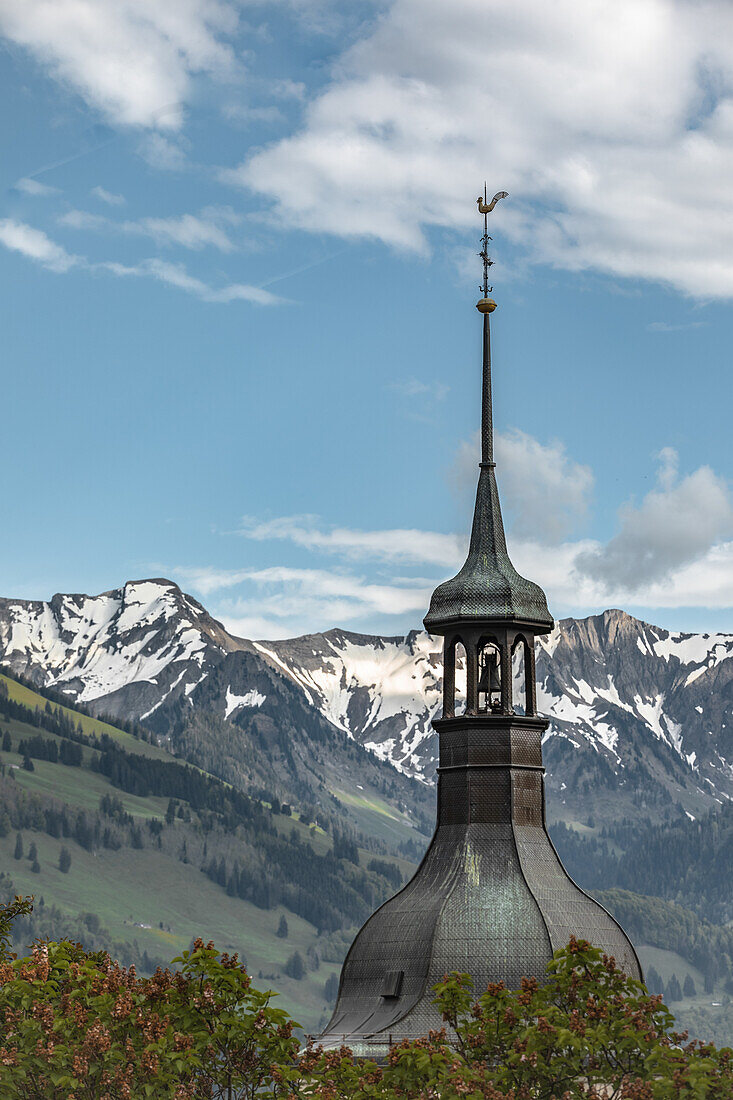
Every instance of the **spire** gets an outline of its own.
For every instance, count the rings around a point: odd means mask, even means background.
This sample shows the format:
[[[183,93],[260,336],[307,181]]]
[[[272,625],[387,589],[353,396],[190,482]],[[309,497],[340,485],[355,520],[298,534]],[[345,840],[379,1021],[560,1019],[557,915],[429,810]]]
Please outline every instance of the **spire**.
[[[477,304],[483,323],[481,446],[480,470],[468,558],[460,571],[454,578],[438,586],[432,597],[429,611],[424,620],[425,628],[437,634],[451,624],[494,620],[531,622],[540,633],[552,629],[553,624],[544,593],[538,585],[524,578],[517,572],[508,555],[495,474],[493,434],[490,316],[498,306],[490,295],[494,289],[489,284],[489,268],[494,265],[489,255],[488,215],[507,193],[500,190],[489,203],[485,185],[484,196],[477,199],[478,209],[485,219],[480,254],[483,264],[482,297]]]
[[[482,414],[481,437],[481,466],[494,466],[492,389],[491,368],[490,330],[489,313],[484,312],[483,317],[483,360],[482,383]]]
[[[483,263],[483,280],[480,288],[483,297],[477,304],[477,309],[483,314],[483,371],[481,449],[481,465],[494,464],[493,447],[493,428],[490,337],[489,315],[496,309],[496,304],[488,295],[494,290],[489,285],[489,268],[494,265],[489,256],[489,243],[492,239],[488,233],[488,215],[500,200],[509,196],[505,191],[496,192],[489,204],[487,200],[487,191],[485,182],[483,201],[480,195],[477,201],[478,209],[484,216],[484,233],[481,239],[482,248],[479,254]]]

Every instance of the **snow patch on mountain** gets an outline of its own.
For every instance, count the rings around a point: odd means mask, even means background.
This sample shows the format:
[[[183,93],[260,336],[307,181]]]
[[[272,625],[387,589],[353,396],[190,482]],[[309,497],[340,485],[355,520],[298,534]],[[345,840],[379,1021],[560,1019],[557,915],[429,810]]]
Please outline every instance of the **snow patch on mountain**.
[[[227,687],[226,693],[224,718],[227,719],[236,711],[244,707],[255,708],[260,708],[265,701],[267,697],[263,694],[254,689],[242,695],[237,695],[232,692],[230,687]]]
[[[608,715],[598,708],[589,685],[581,681],[579,685],[580,694],[569,693],[561,695],[549,694],[545,683],[538,685],[538,694],[537,699],[539,712],[551,719],[551,724],[543,740],[562,734],[568,736],[565,724],[575,727],[574,732],[596,747],[601,746],[607,749],[618,761],[619,757],[616,748],[619,737],[618,730],[603,719]],[[577,746],[577,740],[571,742]]]
[[[653,649],[656,655],[666,660],[675,657],[683,664],[693,664],[711,668],[733,654],[733,636],[720,634],[708,635],[709,634],[696,635],[676,633],[671,633],[653,643]]]
[[[329,722],[399,769],[420,776],[425,766],[419,750],[425,740],[433,737],[431,722],[437,711],[441,693],[441,643],[424,632],[413,632],[403,638],[378,638],[332,631],[326,634],[285,642],[255,643],[257,650],[269,657],[294,680]]]

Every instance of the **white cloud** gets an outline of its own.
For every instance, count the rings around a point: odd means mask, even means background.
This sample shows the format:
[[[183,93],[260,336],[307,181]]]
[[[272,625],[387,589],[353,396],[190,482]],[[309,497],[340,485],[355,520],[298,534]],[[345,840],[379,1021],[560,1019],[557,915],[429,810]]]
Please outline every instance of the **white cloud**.
[[[79,210],[70,210],[59,217],[59,224],[69,228],[84,230],[98,230],[105,229],[115,232],[146,236],[163,245],[176,245],[197,251],[207,246],[213,246],[224,252],[231,252],[235,247],[227,232],[227,227],[239,224],[242,219],[229,207],[211,207],[205,208],[199,215],[187,214],[168,217],[145,217],[138,220],[115,221],[102,215]]]
[[[234,246],[224,228],[224,224],[234,224],[240,220],[229,208],[222,210],[211,208],[201,218],[188,213],[177,217],[161,218],[148,217],[136,222],[125,223],[123,227],[126,231],[140,232],[150,236],[158,242],[164,244],[175,244],[191,249],[200,249],[208,245],[213,246],[224,252],[232,251]]]
[[[419,616],[427,605],[430,589],[416,586],[371,583],[363,577],[323,570],[274,567],[267,569],[225,572],[214,570],[175,570],[176,575],[195,590],[205,595],[219,588],[246,582],[252,594],[221,601],[216,606],[216,613],[230,629],[245,636],[282,637],[380,617]]]
[[[227,119],[244,127],[260,124],[273,126],[285,122],[285,115],[276,105],[258,106],[253,106],[246,103],[232,102],[222,106],[222,113]]]
[[[545,445],[519,429],[512,429],[495,435],[495,454],[502,502],[506,502],[506,521],[513,534],[521,539],[539,538],[546,542],[557,543],[567,536],[587,512],[594,481],[591,469],[570,459],[566,453],[564,444],[557,440]],[[477,431],[469,442],[464,442],[459,449],[451,475],[461,493],[475,495],[480,454],[480,437]]]
[[[596,612],[608,606],[646,608],[703,608],[718,609],[733,608],[733,541],[717,542],[707,548],[693,561],[670,568],[665,575],[639,586],[634,579],[629,583],[622,579],[599,578],[584,571],[588,558],[596,552],[603,553],[604,547],[596,541],[587,539],[551,546],[538,543],[511,541],[510,551],[513,562],[521,574],[539,582],[546,592],[552,609],[559,614]]]
[[[33,178],[22,178],[16,182],[13,189],[32,196],[45,197],[59,193],[59,189],[55,187],[45,184]]]
[[[659,322],[652,322],[647,325],[647,331],[663,333],[670,333],[702,327],[706,324],[701,321],[695,322],[677,323]]]
[[[213,288],[201,280],[189,274],[182,265],[169,263],[152,257],[132,266],[111,262],[95,263],[94,268],[106,270],[119,277],[150,277],[195,295],[205,301],[216,303],[228,303],[234,301],[246,301],[260,305],[269,305],[280,304],[283,300],[266,290],[247,284],[230,284],[220,288]]]
[[[257,614],[234,615],[217,611],[216,615],[221,618],[227,631],[233,636],[246,639],[261,640],[277,640],[296,636],[299,632],[297,628],[290,630],[281,621],[273,620]]]
[[[70,254],[50,239],[44,232],[26,224],[12,219],[0,219],[0,243],[10,250],[19,252],[28,258],[40,263],[50,270],[60,273],[66,272],[73,266],[79,263],[79,258]]]
[[[306,549],[342,555],[348,559],[393,562],[427,563],[452,568],[459,559],[465,540],[455,535],[409,529],[393,529],[373,531],[356,530],[342,527],[333,527],[323,531],[318,525],[318,516],[303,515],[284,517],[263,521],[245,519],[239,532],[247,538],[259,541],[275,540],[288,541]]]
[[[733,296],[733,193],[727,183],[733,173],[733,6],[723,0],[597,0],[593,2],[530,0],[396,0],[364,37],[338,59],[331,84],[308,105],[302,130],[255,153],[225,177],[273,199],[277,216],[286,224],[346,236],[373,236],[400,248],[425,248],[425,230],[433,225],[479,229],[473,201],[488,171],[491,187],[508,189],[514,202],[501,207],[501,230],[523,244],[534,259],[576,270],[592,268],[622,276],[659,280],[698,298]]]
[[[214,303],[227,303],[235,301],[246,301],[260,305],[280,304],[283,300],[265,289],[247,284],[236,283],[214,288],[187,272],[183,266],[151,258],[134,265],[127,265],[114,261],[104,261],[92,263],[83,257],[71,255],[53,241],[43,232],[24,223],[9,219],[1,219],[0,224],[0,244],[27,257],[58,273],[65,273],[73,266],[91,272],[105,271],[119,277],[149,277],[194,294],[203,300]]]
[[[148,133],[141,141],[138,146],[138,152],[150,166],[160,170],[173,171],[181,171],[187,167],[187,160],[185,142],[181,139],[174,141],[158,133]]]
[[[123,195],[110,192],[100,186],[95,186],[90,190],[90,194],[106,204],[112,206],[120,206],[125,204],[126,200]]]
[[[190,93],[192,77],[199,72],[225,77],[237,69],[233,51],[220,37],[234,31],[237,21],[236,6],[217,0],[63,0],[0,0],[0,30],[8,39],[25,48],[61,83],[70,86],[117,124],[175,130],[181,125],[183,105]]]
[[[111,224],[107,218],[102,215],[75,209],[67,211],[58,218],[59,224],[65,227],[81,230],[99,230]]]
[[[620,509],[621,530],[606,545],[580,555],[576,561],[577,570],[610,589],[619,588],[629,593],[646,592],[650,584],[661,584],[667,578],[673,578],[676,571],[705,557],[721,538],[733,532],[733,505],[725,482],[705,465],[678,482],[677,453],[671,448],[665,448],[660,454],[659,487],[646,495],[638,507],[629,502]]]
[[[360,629],[366,620],[371,630],[397,632],[419,626],[435,585],[463,562],[459,553],[449,569],[441,565],[434,578],[393,578],[383,583],[373,583],[367,576],[350,573],[343,566],[333,571],[284,567],[233,570],[178,568],[168,571],[206,600],[230,589],[238,589],[234,595],[213,600],[212,611],[233,633],[250,638],[284,638],[337,626]],[[643,608],[733,608],[733,542],[717,543],[696,561],[673,570],[668,576],[639,590],[619,583],[610,587],[584,574],[577,567],[578,559],[599,546],[589,539],[552,546],[511,540],[510,552],[517,570],[541,584],[547,594],[551,611],[558,615],[595,613],[608,606]],[[423,532],[428,542],[434,533]]]
[[[410,398],[420,397],[435,401],[442,401],[448,394],[450,387],[444,383],[437,381],[428,382],[411,377],[405,379],[392,381],[388,387],[403,396]]]
[[[214,592],[240,585],[249,578],[251,570],[225,570],[212,567],[188,567],[179,566],[167,571],[181,579],[195,591],[206,597]]]
[[[680,480],[677,453],[668,446],[658,456],[658,486],[636,507],[629,503],[621,509],[621,531],[605,545],[590,538],[560,541],[556,537],[568,518],[557,527],[541,514],[549,497],[552,507],[568,513],[571,519],[584,511],[592,482],[591,471],[572,462],[558,442],[546,447],[516,431],[504,438],[499,481],[519,481],[530,472],[540,480],[540,492],[520,500],[520,526],[526,522],[526,533],[511,532],[509,552],[518,572],[540,583],[557,615],[592,613],[609,606],[643,608],[733,608],[733,541],[724,541],[733,528],[733,509],[725,483],[706,466]],[[246,636],[283,637],[336,625],[356,627],[368,619],[373,629],[394,630],[389,621],[399,620],[398,630],[417,624],[427,608],[431,591],[441,580],[457,571],[465,559],[467,537],[415,529],[370,531],[324,526],[317,517],[305,515],[259,521],[247,518],[239,532],[250,540],[289,543],[311,553],[326,554],[336,559],[334,570],[274,566],[267,569],[178,569],[173,571],[204,596],[234,589],[238,591],[218,604],[217,613]],[[432,576],[383,576],[389,567],[417,565]],[[354,561],[361,562],[365,574],[352,572]],[[246,631],[245,625],[256,621],[262,629]],[[471,477],[475,485],[475,460]]]

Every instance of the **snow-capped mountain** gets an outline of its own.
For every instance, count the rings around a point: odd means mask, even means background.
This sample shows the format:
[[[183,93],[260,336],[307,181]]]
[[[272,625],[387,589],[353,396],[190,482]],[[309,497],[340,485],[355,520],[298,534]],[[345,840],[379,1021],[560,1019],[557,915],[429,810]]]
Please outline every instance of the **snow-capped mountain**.
[[[0,660],[12,668],[103,713],[142,720],[163,733],[201,712],[240,729],[256,714],[276,727],[286,713],[298,711],[360,743],[405,774],[433,783],[438,749],[430,725],[439,705],[442,678],[440,640],[415,630],[404,637],[375,637],[335,630],[284,641],[254,642],[234,637],[170,580],[137,581],[101,596],[57,595],[49,602],[0,599]],[[625,807],[664,817],[672,806],[694,817],[733,795],[733,634],[672,634],[616,610],[582,620],[564,619],[537,645],[538,706],[550,720],[545,749],[550,797],[558,816],[600,814],[617,818]],[[521,674],[517,669],[516,696],[521,698]]]
[[[93,705],[111,715],[142,719],[174,692],[188,694],[229,653],[249,645],[232,637],[191,597],[186,595],[172,582],[165,580],[129,581],[123,588],[94,596],[57,594],[49,602],[0,599],[0,656],[13,671],[28,675],[43,686],[54,686],[76,701]]]
[[[537,642],[538,710],[551,721],[544,743],[549,785],[555,807],[571,804],[589,814],[598,803],[637,790],[640,807],[653,813],[678,803],[693,816],[733,795],[733,634],[675,634],[642,622],[616,609],[582,620],[566,619],[557,623],[552,633]],[[432,782],[435,772],[438,745],[429,725],[440,704],[442,664],[440,640],[415,631],[402,638],[367,637],[336,630],[293,640],[255,644],[258,650],[287,671],[328,720],[398,767]],[[523,699],[523,675],[515,668],[514,696]]]

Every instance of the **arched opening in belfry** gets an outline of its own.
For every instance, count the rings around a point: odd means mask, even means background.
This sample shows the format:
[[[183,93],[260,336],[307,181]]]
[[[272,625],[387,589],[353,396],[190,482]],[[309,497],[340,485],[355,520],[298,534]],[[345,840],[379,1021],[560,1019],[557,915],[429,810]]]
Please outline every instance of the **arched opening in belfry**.
[[[446,637],[444,643],[443,674],[443,718],[450,718],[465,712],[466,702],[466,679],[467,671],[466,651],[459,637],[450,638]]]
[[[454,714],[465,714],[467,697],[467,660],[465,647],[461,641],[457,640],[454,644],[454,651],[455,657],[454,661],[455,675],[454,706]]]
[[[512,646],[512,672],[515,706],[516,713],[531,716],[536,716],[535,666],[534,659],[533,638],[518,634]]]
[[[524,715],[528,714],[526,640],[520,635],[515,640],[512,647],[512,669],[514,708],[516,714]]]
[[[482,713],[500,713],[502,708],[501,659],[501,653],[497,640],[491,637],[481,638],[477,650],[477,712]]]

